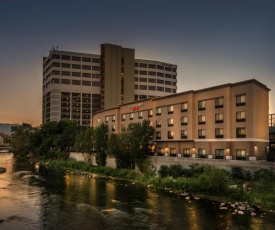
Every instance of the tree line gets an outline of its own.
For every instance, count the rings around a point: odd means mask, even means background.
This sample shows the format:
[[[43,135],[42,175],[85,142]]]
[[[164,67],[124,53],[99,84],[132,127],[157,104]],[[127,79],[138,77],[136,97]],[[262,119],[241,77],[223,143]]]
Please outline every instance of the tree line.
[[[145,120],[140,123],[131,123],[118,134],[112,134],[108,136],[108,125],[104,123],[96,127],[86,127],[78,125],[75,121],[67,120],[62,120],[58,121],[53,121],[43,124],[38,127],[32,127],[32,124],[24,123],[21,125],[12,126],[11,145],[14,156],[28,158],[38,158],[46,160],[57,159],[68,159],[71,151],[77,151],[90,154],[95,154],[97,166],[105,166],[107,155],[115,158],[116,162],[117,168],[124,168],[131,169],[138,167],[139,170],[144,171],[146,166],[148,163],[147,158],[150,153],[152,145],[152,137],[154,132],[154,128],[150,124],[149,120]]]

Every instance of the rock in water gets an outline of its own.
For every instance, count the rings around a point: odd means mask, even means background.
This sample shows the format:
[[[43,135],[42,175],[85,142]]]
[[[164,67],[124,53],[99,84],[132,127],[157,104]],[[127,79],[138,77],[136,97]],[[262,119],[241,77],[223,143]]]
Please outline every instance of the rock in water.
[[[0,174],[3,173],[7,172],[6,171],[6,168],[0,167]]]

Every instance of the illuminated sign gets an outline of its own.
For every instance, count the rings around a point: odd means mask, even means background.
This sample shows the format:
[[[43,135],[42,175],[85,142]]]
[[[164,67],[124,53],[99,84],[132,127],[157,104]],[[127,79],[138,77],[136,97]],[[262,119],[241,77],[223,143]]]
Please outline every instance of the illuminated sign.
[[[136,103],[138,104],[129,105],[128,108],[131,109],[133,110],[131,111],[135,111],[140,109],[138,108],[143,106],[143,103]]]

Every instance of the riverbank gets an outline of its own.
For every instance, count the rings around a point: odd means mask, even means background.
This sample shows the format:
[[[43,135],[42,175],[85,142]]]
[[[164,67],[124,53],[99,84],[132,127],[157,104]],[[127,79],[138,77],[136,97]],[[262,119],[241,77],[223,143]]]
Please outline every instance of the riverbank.
[[[90,177],[102,177],[111,180],[126,180],[130,183],[138,183],[152,189],[160,189],[172,194],[179,196],[187,200],[198,199],[202,198],[220,202],[220,210],[229,210],[236,214],[242,214],[247,213],[253,216],[264,216],[268,213],[274,213],[275,203],[274,190],[275,186],[273,182],[260,181],[250,182],[249,188],[244,192],[242,181],[235,184],[233,184],[225,170],[221,170],[214,167],[211,167],[203,173],[186,178],[161,177],[151,172],[142,174],[133,170],[121,169],[115,169],[107,167],[101,167],[93,166],[84,162],[78,162],[74,160],[69,160],[67,161],[52,161],[44,165],[51,169],[64,171],[68,173],[82,174],[83,176]]]

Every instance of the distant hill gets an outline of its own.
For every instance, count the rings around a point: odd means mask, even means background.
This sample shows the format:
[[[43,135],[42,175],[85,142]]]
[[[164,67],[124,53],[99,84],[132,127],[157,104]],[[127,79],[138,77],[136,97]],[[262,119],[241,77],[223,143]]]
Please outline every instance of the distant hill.
[[[7,135],[11,135],[11,127],[17,124],[6,124],[0,123],[0,133],[3,133]]]

